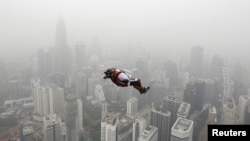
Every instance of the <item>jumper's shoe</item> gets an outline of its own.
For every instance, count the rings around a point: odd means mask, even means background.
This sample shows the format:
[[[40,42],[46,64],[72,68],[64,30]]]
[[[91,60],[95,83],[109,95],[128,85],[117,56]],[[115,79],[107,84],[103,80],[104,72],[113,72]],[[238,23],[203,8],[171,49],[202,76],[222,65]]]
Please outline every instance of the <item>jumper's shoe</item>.
[[[140,91],[140,94],[144,94],[148,92],[147,91],[151,88],[149,87],[143,87],[142,91]]]

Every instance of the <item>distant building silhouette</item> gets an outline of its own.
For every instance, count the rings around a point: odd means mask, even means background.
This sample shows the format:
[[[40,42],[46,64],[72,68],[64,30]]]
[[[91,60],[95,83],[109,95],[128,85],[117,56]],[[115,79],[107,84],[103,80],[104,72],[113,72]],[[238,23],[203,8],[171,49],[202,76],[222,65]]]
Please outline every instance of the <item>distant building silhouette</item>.
[[[65,23],[62,17],[61,16],[58,20],[56,28],[55,47],[55,64],[56,68],[55,72],[60,72],[66,74],[64,75],[68,75],[69,72],[71,68],[72,62],[72,53],[68,45],[67,40],[67,35]]]
[[[195,46],[191,48],[190,61],[189,69],[190,73],[191,76],[197,78],[201,78],[203,75],[203,54],[204,52],[202,47],[200,46]]]

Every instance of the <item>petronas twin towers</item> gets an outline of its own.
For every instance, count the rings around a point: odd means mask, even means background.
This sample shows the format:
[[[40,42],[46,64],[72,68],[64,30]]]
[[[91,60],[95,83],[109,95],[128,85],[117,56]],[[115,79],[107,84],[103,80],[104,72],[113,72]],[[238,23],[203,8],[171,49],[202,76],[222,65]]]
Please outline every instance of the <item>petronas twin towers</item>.
[[[59,17],[56,28],[56,32],[55,49],[55,71],[57,72],[61,72],[67,75],[69,72],[72,64],[73,56],[69,46],[68,47],[67,39],[67,35],[65,23],[62,17]]]

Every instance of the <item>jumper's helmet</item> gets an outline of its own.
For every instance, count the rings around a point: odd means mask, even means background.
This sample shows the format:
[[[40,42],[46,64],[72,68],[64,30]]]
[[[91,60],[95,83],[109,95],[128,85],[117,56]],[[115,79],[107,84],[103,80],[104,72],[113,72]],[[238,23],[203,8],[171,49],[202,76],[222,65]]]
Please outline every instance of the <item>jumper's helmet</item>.
[[[105,74],[104,79],[109,78],[111,78],[113,75],[113,73],[111,69],[107,69],[104,73]]]

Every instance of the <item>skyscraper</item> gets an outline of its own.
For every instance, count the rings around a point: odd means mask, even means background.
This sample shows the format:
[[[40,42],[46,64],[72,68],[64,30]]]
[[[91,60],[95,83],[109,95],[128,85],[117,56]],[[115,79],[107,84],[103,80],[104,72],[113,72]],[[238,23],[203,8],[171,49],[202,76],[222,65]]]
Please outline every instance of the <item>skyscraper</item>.
[[[37,54],[38,58],[37,56],[38,72],[38,73],[41,78],[43,78],[47,77],[47,75],[51,73],[52,72],[53,72],[54,67],[53,69],[54,62],[53,57],[53,53],[47,50],[42,49],[38,49]]]
[[[114,113],[106,113],[105,117],[101,122],[101,141],[118,141],[118,127],[119,119],[117,115],[114,115]]]
[[[53,114],[54,113],[53,100],[52,89],[49,87],[45,86],[41,86],[40,87],[39,82],[32,82],[33,87],[32,90],[32,95],[34,102],[34,112],[41,116],[45,116],[49,114]]]
[[[55,56],[56,60],[55,62],[56,70],[54,71],[64,73],[66,75],[68,74],[71,68],[72,62],[72,54],[67,42],[67,35],[65,23],[62,17],[61,16],[58,20],[56,28],[56,32],[55,51]]]
[[[170,138],[170,133],[171,129],[170,124],[170,118],[171,114],[168,110],[167,112],[157,111],[154,106],[153,106],[151,110],[150,120],[150,124],[158,128],[158,141],[168,141]]]
[[[190,70],[190,75],[196,78],[199,78],[203,76],[203,48],[200,46],[195,46],[191,48],[190,62],[190,66],[188,67],[190,67],[189,72]]]
[[[181,117],[179,117],[176,121],[171,130],[171,137],[170,141],[192,141],[193,127],[193,121],[191,120],[186,119]]]
[[[138,141],[138,139],[140,135],[145,130],[149,123],[147,121],[147,116],[145,115],[136,115],[134,118],[133,126],[133,130],[132,141]]]
[[[135,97],[130,98],[127,102],[127,114],[132,115],[132,116],[137,113],[138,107],[138,99]]]
[[[68,94],[66,97],[66,135],[67,141],[78,141],[78,119],[77,115],[78,111],[78,106],[76,98],[76,96],[72,94]]]
[[[186,102],[182,102],[179,107],[178,110],[177,115],[177,119],[179,117],[188,118],[190,109],[191,108],[190,104]]]
[[[170,111],[171,113],[171,122],[170,127],[172,127],[172,126],[176,120],[177,118],[177,113],[179,108],[182,101],[180,99],[173,96],[166,96],[164,99],[164,112]]]
[[[83,109],[82,105],[83,107],[82,100],[81,99],[77,99],[78,110],[77,114],[78,124],[78,129],[79,133],[83,132]]]
[[[56,115],[57,114],[49,114],[51,115],[44,116],[43,119],[43,141],[63,141],[63,137],[61,123],[60,117],[59,119]]]

